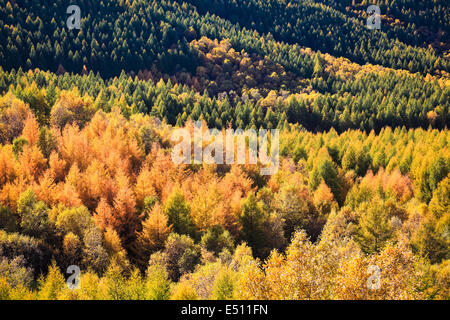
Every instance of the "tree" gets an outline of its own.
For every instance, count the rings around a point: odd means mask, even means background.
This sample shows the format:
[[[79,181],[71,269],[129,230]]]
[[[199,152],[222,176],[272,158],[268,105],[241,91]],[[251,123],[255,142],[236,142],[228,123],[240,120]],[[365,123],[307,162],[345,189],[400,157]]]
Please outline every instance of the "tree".
[[[342,158],[342,168],[347,171],[349,170],[353,170],[360,176],[364,176],[368,168],[370,163],[370,159],[366,156],[366,152],[361,148],[357,149],[351,145],[344,154]]]
[[[246,199],[242,203],[241,214],[240,212],[239,220],[242,227],[241,235],[241,239],[245,241],[254,249],[256,254],[260,253],[263,248],[265,243],[264,234],[264,222],[266,222],[269,217],[267,213],[263,209],[262,203],[257,201],[255,195],[251,192]]]
[[[15,164],[15,153],[13,149],[14,148],[8,147],[1,147],[0,152],[0,185],[2,186],[6,184],[8,182],[12,182],[16,175]]]
[[[217,255],[224,250],[232,251],[234,247],[234,243],[233,239],[228,231],[223,229],[223,227],[219,226],[214,226],[207,231],[201,238],[200,243],[205,249],[212,252]]]
[[[319,77],[323,75],[324,70],[321,59],[320,54],[321,53],[317,53],[315,56],[314,61],[314,65],[313,74],[315,77]]]
[[[20,137],[14,139],[12,147],[12,150],[17,160],[21,154],[22,154],[24,146],[29,144],[28,140],[26,138]]]
[[[9,233],[12,233],[17,231],[18,222],[17,220],[17,216],[13,214],[9,208],[7,207],[0,206],[0,229],[2,229]]]
[[[144,168],[142,168],[140,173],[137,179],[136,185],[134,189],[135,190],[137,206],[142,209],[144,206],[145,199],[152,196],[156,196],[156,192],[153,186],[151,175],[150,171],[146,165]]]
[[[331,213],[332,209],[336,209],[337,208],[337,204],[334,199],[334,197],[332,193],[330,188],[323,182],[322,182],[314,193],[314,197],[313,198],[314,204],[319,212],[319,214],[326,220],[327,216]]]
[[[57,228],[61,233],[65,234],[72,233],[77,235],[81,240],[88,229],[96,227],[92,217],[87,208],[83,206],[76,208],[67,208],[63,205],[59,205],[57,208],[53,208],[51,212],[51,218]]]
[[[39,280],[39,299],[46,300],[57,300],[59,296],[63,291],[66,286],[66,282],[60,270],[55,261],[54,260],[49,268],[48,273],[46,277]]]
[[[349,259],[343,260],[337,271],[336,284],[334,289],[335,295],[338,299],[359,300],[374,300],[423,299],[423,295],[418,288],[421,284],[418,276],[417,261],[409,249],[402,244],[394,246],[388,245],[378,254],[367,257],[360,255],[356,255]],[[367,283],[373,278],[379,276],[380,285],[378,289],[370,288]],[[379,275],[375,270],[379,270]]]
[[[200,185],[196,195],[193,199],[191,203],[191,216],[197,230],[201,232],[204,232],[211,227],[216,224],[215,219],[220,208],[219,209],[218,203],[220,198],[219,193],[216,182],[211,182],[211,183]]]
[[[21,194],[17,203],[17,212],[21,219],[20,225],[24,234],[40,238],[44,238],[48,236],[50,231],[50,224],[48,220],[48,209],[44,202],[38,201],[32,189],[28,189],[28,190]]]
[[[361,246],[364,252],[369,253],[367,254],[377,253],[381,251],[386,243],[392,236],[392,227],[388,215],[388,211],[382,200],[376,198],[366,205],[361,213],[359,221],[359,229],[355,238]]]
[[[223,268],[218,274],[213,286],[211,298],[215,300],[228,300],[234,298],[234,292],[236,284],[236,275],[233,271],[228,268]]]
[[[104,278],[104,282],[107,289],[108,298],[112,300],[122,300],[126,299],[126,280],[123,274],[123,271],[114,259],[112,259],[110,264],[105,274]]]
[[[127,254],[122,246],[120,238],[115,230],[109,227],[104,234],[104,247],[111,259],[115,259],[115,260],[122,270],[129,270],[130,264],[127,258]]]
[[[102,230],[105,230],[110,227],[117,231],[124,246],[128,248],[134,240],[139,222],[139,217],[137,216],[135,207],[136,203],[135,198],[129,186],[128,177],[122,173],[117,176],[118,190],[114,200],[113,207],[105,198],[101,199],[97,208],[94,218]]]
[[[150,300],[168,300],[170,296],[170,288],[171,282],[169,279],[168,274],[164,267],[160,265],[156,264],[157,265],[150,265],[147,270],[146,291],[147,293],[146,298]]]
[[[91,268],[98,273],[101,274],[106,270],[110,261],[108,254],[103,245],[103,239],[101,231],[96,227],[92,227],[85,230],[83,237],[84,246],[83,251],[83,257],[82,261],[84,266]]]
[[[149,259],[151,254],[164,248],[164,244],[170,234],[172,227],[168,225],[168,217],[162,210],[160,206],[157,203],[152,209],[147,218],[142,224],[142,231],[138,233],[136,243],[134,247],[137,254],[142,265],[146,265]]]
[[[319,159],[316,161],[310,176],[309,185],[312,190],[316,190],[316,189],[323,180],[328,187],[332,190],[333,194],[336,199],[340,199],[339,194],[340,196],[340,186],[338,178],[338,174],[335,163],[328,157],[328,159],[326,158]]]
[[[306,229],[311,234],[313,230],[311,227],[316,218],[316,214],[314,210],[314,206],[306,188],[307,187],[298,187],[294,185],[284,185],[274,197],[274,207],[276,214],[280,216],[284,221],[284,235],[286,239],[290,239],[293,232],[297,229]]]
[[[179,234],[183,234],[191,236],[194,236],[194,225],[191,218],[191,209],[184,196],[180,189],[175,189],[169,197],[164,204],[164,211],[168,217],[168,223],[173,226],[173,231]]]
[[[33,270],[26,266],[26,262],[23,256],[18,256],[12,259],[9,259],[5,257],[0,257],[0,278],[4,278],[12,288],[20,287],[21,286],[26,287],[30,287],[33,280]]]
[[[49,158],[52,152],[56,147],[56,140],[52,133],[48,128],[44,127],[42,127],[39,131],[38,142],[37,140],[37,145],[46,159],[50,159]]]
[[[1,98],[0,101],[1,110],[0,115],[0,143],[4,144],[12,141],[21,134],[23,130],[24,124],[27,118],[31,116],[31,111],[29,107],[21,100],[17,99],[12,93],[8,93],[8,94]]]
[[[445,214],[450,212],[450,175],[449,175],[439,183],[438,186],[434,192],[429,206],[434,215],[439,219]]]
[[[418,195],[419,199],[427,203],[431,200],[433,191],[436,189],[440,181],[441,181],[446,177],[449,172],[449,168],[448,161],[441,155],[435,158],[430,152],[421,163],[420,167],[418,170],[419,172],[415,173],[416,179],[416,185],[418,185]]]
[[[129,277],[126,282],[126,291],[125,295],[127,300],[145,300],[146,298],[146,291],[144,279],[143,279],[139,270],[138,269],[134,269]]]
[[[22,136],[27,140],[30,145],[34,145],[38,142],[39,136],[39,125],[36,120],[34,116],[30,116],[25,120],[24,124],[24,128],[22,132]]]
[[[448,232],[450,225],[450,215],[447,211],[442,217],[438,218],[431,212],[425,208],[423,208],[422,218],[418,227],[412,235],[411,240],[411,245],[414,251],[430,260],[431,263],[440,263],[443,259],[447,259],[450,257],[449,250],[450,240],[448,236]]]
[[[50,258],[53,253],[49,246],[36,238],[16,233],[7,234],[4,230],[0,230],[0,252],[2,252],[2,256],[10,260],[11,260],[22,255],[25,261],[25,266],[34,270],[35,275],[46,272],[50,263]]]
[[[198,300],[198,296],[194,288],[193,288],[185,281],[180,281],[174,288],[173,292],[170,299],[173,300]]]
[[[79,127],[84,127],[89,120],[94,116],[95,112],[91,98],[87,96],[81,98],[77,90],[73,90],[71,91],[62,91],[59,96],[59,97],[51,111],[51,124],[61,130],[68,124],[74,123]]]
[[[21,170],[28,178],[33,180],[38,181],[38,180],[45,170],[46,166],[46,160],[43,155],[39,149],[36,145],[32,146],[26,145],[23,146],[23,150],[21,154],[19,159],[21,164]]]
[[[200,261],[200,251],[198,246],[194,244],[194,241],[186,235],[179,235],[175,233],[171,233],[166,241],[164,249],[161,253],[154,253],[150,258],[150,265],[154,264],[154,261],[158,261],[159,264],[163,264],[166,268],[170,279],[176,281],[184,274],[193,271],[195,267]]]
[[[64,266],[69,267],[67,266],[74,265],[80,265],[80,263],[82,255],[82,247],[83,249],[82,243],[79,237],[73,233],[70,232],[64,236],[63,244],[64,260]]]

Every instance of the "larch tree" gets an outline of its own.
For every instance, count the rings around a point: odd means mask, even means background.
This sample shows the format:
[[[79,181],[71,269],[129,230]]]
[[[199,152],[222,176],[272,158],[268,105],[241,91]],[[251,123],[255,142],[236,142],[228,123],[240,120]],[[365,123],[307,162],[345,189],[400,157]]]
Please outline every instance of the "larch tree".
[[[360,214],[359,224],[359,228],[356,239],[361,246],[364,252],[371,254],[380,252],[393,235],[392,234],[392,228],[388,211],[381,199],[376,198],[370,202],[370,205],[366,205]]]
[[[191,216],[191,209],[189,204],[186,200],[184,195],[179,188],[175,188],[164,204],[163,210],[168,217],[168,223],[172,225],[173,231],[179,234],[185,234],[193,237],[195,231]]]
[[[151,211],[148,215],[147,219],[142,222],[142,231],[138,233],[135,247],[139,257],[139,259],[144,266],[148,262],[151,254],[164,248],[164,244],[168,237],[172,229],[172,226],[168,224],[169,219],[167,215],[164,213],[159,204],[155,204]]]

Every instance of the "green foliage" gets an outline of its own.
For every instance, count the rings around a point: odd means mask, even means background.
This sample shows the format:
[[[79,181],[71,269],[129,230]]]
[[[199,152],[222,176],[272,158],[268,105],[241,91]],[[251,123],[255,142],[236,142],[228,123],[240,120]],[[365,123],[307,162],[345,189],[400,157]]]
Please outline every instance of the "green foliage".
[[[49,158],[52,151],[55,149],[56,145],[56,140],[52,133],[51,132],[47,127],[41,127],[39,131],[39,136],[37,144],[45,158]]]
[[[85,232],[91,228],[97,228],[92,217],[87,208],[83,206],[76,208],[65,208],[64,206],[60,206],[57,208],[52,209],[59,211],[53,214],[57,214],[55,225],[63,234],[72,233],[76,235],[81,239],[83,238]]]
[[[213,286],[212,292],[212,299],[217,300],[228,300],[233,298],[234,290],[236,285],[235,280],[236,277],[233,271],[227,268],[223,268],[218,274]]]
[[[12,149],[13,152],[17,159],[19,157],[23,150],[23,148],[24,146],[29,144],[28,140],[22,137],[19,137],[14,139]]]
[[[365,25],[368,1],[340,0],[305,1],[255,0],[132,0],[89,1],[83,4],[81,32],[67,30],[60,12],[34,0],[12,1],[0,0],[0,299],[153,299],[449,299],[450,158],[449,153],[450,62],[448,52],[449,9],[445,0],[415,2],[412,9],[410,0],[378,1],[383,17],[382,30],[368,30]],[[272,177],[258,174],[259,166],[197,165],[175,166],[170,157],[174,129],[202,119],[210,129],[280,128],[280,168]],[[74,263],[82,268],[81,290],[67,290],[62,270]],[[367,290],[367,266],[380,265],[383,280],[381,290]],[[66,8],[64,1],[56,0],[50,6]]]
[[[433,192],[433,196],[430,202],[430,208],[434,215],[438,218],[440,218],[446,214],[450,213],[450,176],[448,176],[440,182],[437,187]]]
[[[106,271],[104,279],[107,292],[109,299],[114,300],[122,300],[126,299],[127,295],[127,289],[126,280],[123,274],[123,271],[117,262],[113,259],[110,264]]]
[[[155,253],[150,258],[150,265],[154,264],[156,260],[158,264],[165,266],[170,279],[173,281],[177,281],[184,273],[192,272],[197,264],[200,263],[200,249],[191,238],[185,235],[179,235],[175,233],[171,233],[166,241],[165,246],[161,253]]]
[[[309,183],[310,188],[313,190],[317,189],[317,188],[323,180],[327,186],[329,186],[333,193],[336,199],[341,199],[340,193],[341,185],[340,186],[336,164],[330,159],[323,158],[325,159],[319,159],[314,166],[311,173],[311,177]]]
[[[33,270],[26,266],[26,262],[23,256],[18,256],[11,260],[0,256],[0,278],[6,279],[11,287],[15,288],[19,286],[28,287],[30,286],[33,280]]]
[[[361,13],[367,10],[369,4],[365,2],[356,6],[354,1],[349,0],[341,1],[332,0],[322,1],[312,0],[286,3],[281,1],[273,0],[266,1],[252,0],[244,0],[239,3],[231,0],[220,0],[213,2],[206,0],[191,0],[187,2],[194,5],[201,14],[209,12],[218,16],[226,21],[269,35],[279,41],[290,43],[297,43],[338,56],[343,56],[362,63],[367,62],[397,68],[409,69],[413,72],[430,72],[437,66],[442,67],[448,71],[449,63],[447,59],[442,59],[435,50],[420,48],[428,41],[425,33],[418,32],[419,26],[423,26],[435,33],[443,27],[442,22],[449,30],[448,12],[444,9],[445,5],[444,1],[437,1],[421,4],[416,4],[413,9],[408,1],[403,1],[376,3],[382,7],[382,14],[393,16],[409,23],[391,25],[383,20],[382,29],[375,32],[365,27],[367,15]],[[393,53],[397,50],[401,50],[402,54]]]
[[[48,209],[47,205],[43,202],[37,200],[36,196],[32,190],[28,188],[28,190],[21,194],[18,200],[17,205],[17,212],[21,219],[20,225],[23,233],[35,237],[40,238],[44,238],[48,236],[51,231],[51,225],[48,219]]]
[[[436,189],[440,181],[444,179],[450,171],[450,161],[448,158],[446,159],[442,156],[433,159],[427,158],[427,159],[422,166],[420,174],[418,178],[419,188],[420,193],[419,194],[420,199],[428,203],[431,200],[433,191]]]
[[[217,255],[224,250],[233,251],[234,246],[234,242],[232,237],[228,231],[223,229],[223,227],[219,226],[214,226],[207,231],[201,238],[200,243],[205,249],[214,253]]]
[[[16,216],[14,215],[10,209],[6,207],[0,206],[0,229],[2,229],[9,233],[13,233],[18,231],[17,229],[18,225]]]

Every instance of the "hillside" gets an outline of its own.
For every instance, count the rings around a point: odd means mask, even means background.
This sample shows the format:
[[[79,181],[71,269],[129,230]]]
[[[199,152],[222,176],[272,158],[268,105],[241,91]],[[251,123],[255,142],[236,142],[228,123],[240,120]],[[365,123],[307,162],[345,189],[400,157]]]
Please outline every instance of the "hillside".
[[[368,0],[135,0],[77,0],[81,13],[81,29],[67,29],[67,1],[0,0],[0,300],[69,299],[119,300],[336,299],[450,299],[450,251],[450,115],[450,12],[447,1],[378,0],[381,11],[381,30],[369,30],[366,25]],[[260,154],[255,165],[246,154],[243,164],[216,161],[220,137],[207,141],[209,128],[224,136],[228,129],[278,129],[279,141],[271,134],[267,144],[280,150],[272,176],[263,173],[264,136],[253,139]],[[214,144],[214,165],[205,159],[179,164],[173,159],[177,151],[209,151]],[[79,268],[80,288],[72,289],[66,269]],[[368,284],[374,267],[378,272],[378,288]],[[201,123],[202,142],[196,141],[197,124]],[[241,141],[251,149],[251,135]],[[236,138],[229,149],[238,150]],[[180,144],[180,132],[187,136]]]
[[[86,27],[81,30],[66,30],[62,3],[55,2],[54,10],[27,0],[22,5],[7,3],[1,8],[0,19],[3,28],[0,55],[2,66],[6,72],[39,68],[60,74],[67,72],[86,75],[92,72],[102,82],[115,82],[111,77],[119,76],[124,72],[133,79],[134,85],[122,84],[128,90],[110,94],[117,100],[122,93],[132,110],[154,114],[166,119],[171,124],[184,124],[188,116],[195,120],[202,115],[212,127],[214,123],[220,128],[227,125],[246,127],[250,126],[261,127],[263,119],[270,118],[271,126],[283,125],[285,121],[300,124],[310,130],[326,130],[332,127],[340,131],[350,128],[379,131],[383,126],[429,127],[442,128],[448,124],[449,94],[448,59],[444,53],[430,48],[425,49],[419,39],[414,46],[400,42],[394,33],[367,30],[362,19],[350,18],[347,7],[338,6],[334,9],[311,2],[292,2],[272,1],[267,6],[253,1],[244,2],[237,11],[227,2],[195,1],[179,3],[175,1],[156,1],[149,4],[145,1],[133,1],[86,2],[82,20]],[[174,101],[160,108],[154,108],[156,99],[149,97],[148,82],[137,85],[135,75],[141,80],[150,79],[156,84],[161,78],[182,85],[199,94],[209,93],[204,106],[186,105],[186,101]],[[76,82],[82,94],[87,90],[94,100],[100,92],[98,85],[73,75],[57,81],[61,89],[72,89]],[[1,73],[0,92],[6,93],[11,85],[17,86],[17,78]],[[422,9],[431,12],[437,28],[441,17],[433,13],[441,7],[438,2],[435,7]],[[39,76],[39,89],[54,85],[48,77]],[[229,113],[247,108],[253,114],[243,118]],[[346,23],[334,23],[325,13],[350,21]],[[258,13],[259,8],[263,11],[250,20],[244,13]],[[303,30],[306,24],[310,28],[328,28],[327,33],[322,30]],[[335,47],[352,48],[353,52],[338,51]],[[280,30],[279,25],[293,26],[293,30]],[[53,105],[46,105],[44,111],[48,116]],[[333,34],[346,34],[341,40],[333,38]],[[252,21],[253,26],[244,26],[242,21]],[[378,37],[383,44],[375,44],[374,37]],[[224,102],[226,111],[217,111]],[[271,22],[257,20],[262,17],[269,18]],[[307,8],[317,13],[298,11]],[[402,13],[410,18],[415,12]],[[319,18],[329,24],[314,22]],[[294,17],[309,17],[307,21]],[[96,15],[97,10],[108,14]],[[286,6],[287,11],[277,15]],[[51,21],[45,27],[43,21]],[[218,101],[208,102],[211,97]],[[233,15],[234,11],[244,16]],[[121,76],[122,81],[131,81]],[[362,66],[366,62],[376,63]]]

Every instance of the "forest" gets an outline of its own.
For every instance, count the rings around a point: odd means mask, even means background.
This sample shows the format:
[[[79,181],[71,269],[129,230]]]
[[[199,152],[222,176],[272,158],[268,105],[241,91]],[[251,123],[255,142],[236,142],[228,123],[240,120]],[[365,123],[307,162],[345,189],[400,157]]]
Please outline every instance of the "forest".
[[[147,1],[141,0],[77,1],[81,9],[81,30],[66,28],[66,1],[0,0],[0,300],[381,300],[450,300],[450,115],[450,45],[448,38],[450,15],[446,1],[286,0],[175,0]],[[195,120],[203,123],[202,129],[279,129],[280,168],[273,176],[260,175],[261,164],[175,164],[170,154],[176,144],[171,136],[180,127],[193,132]],[[370,30],[366,27],[367,7],[375,2],[382,10],[382,30]],[[79,266],[81,273],[78,290],[67,285],[69,266]],[[379,270],[379,287],[370,287],[373,266]]]

